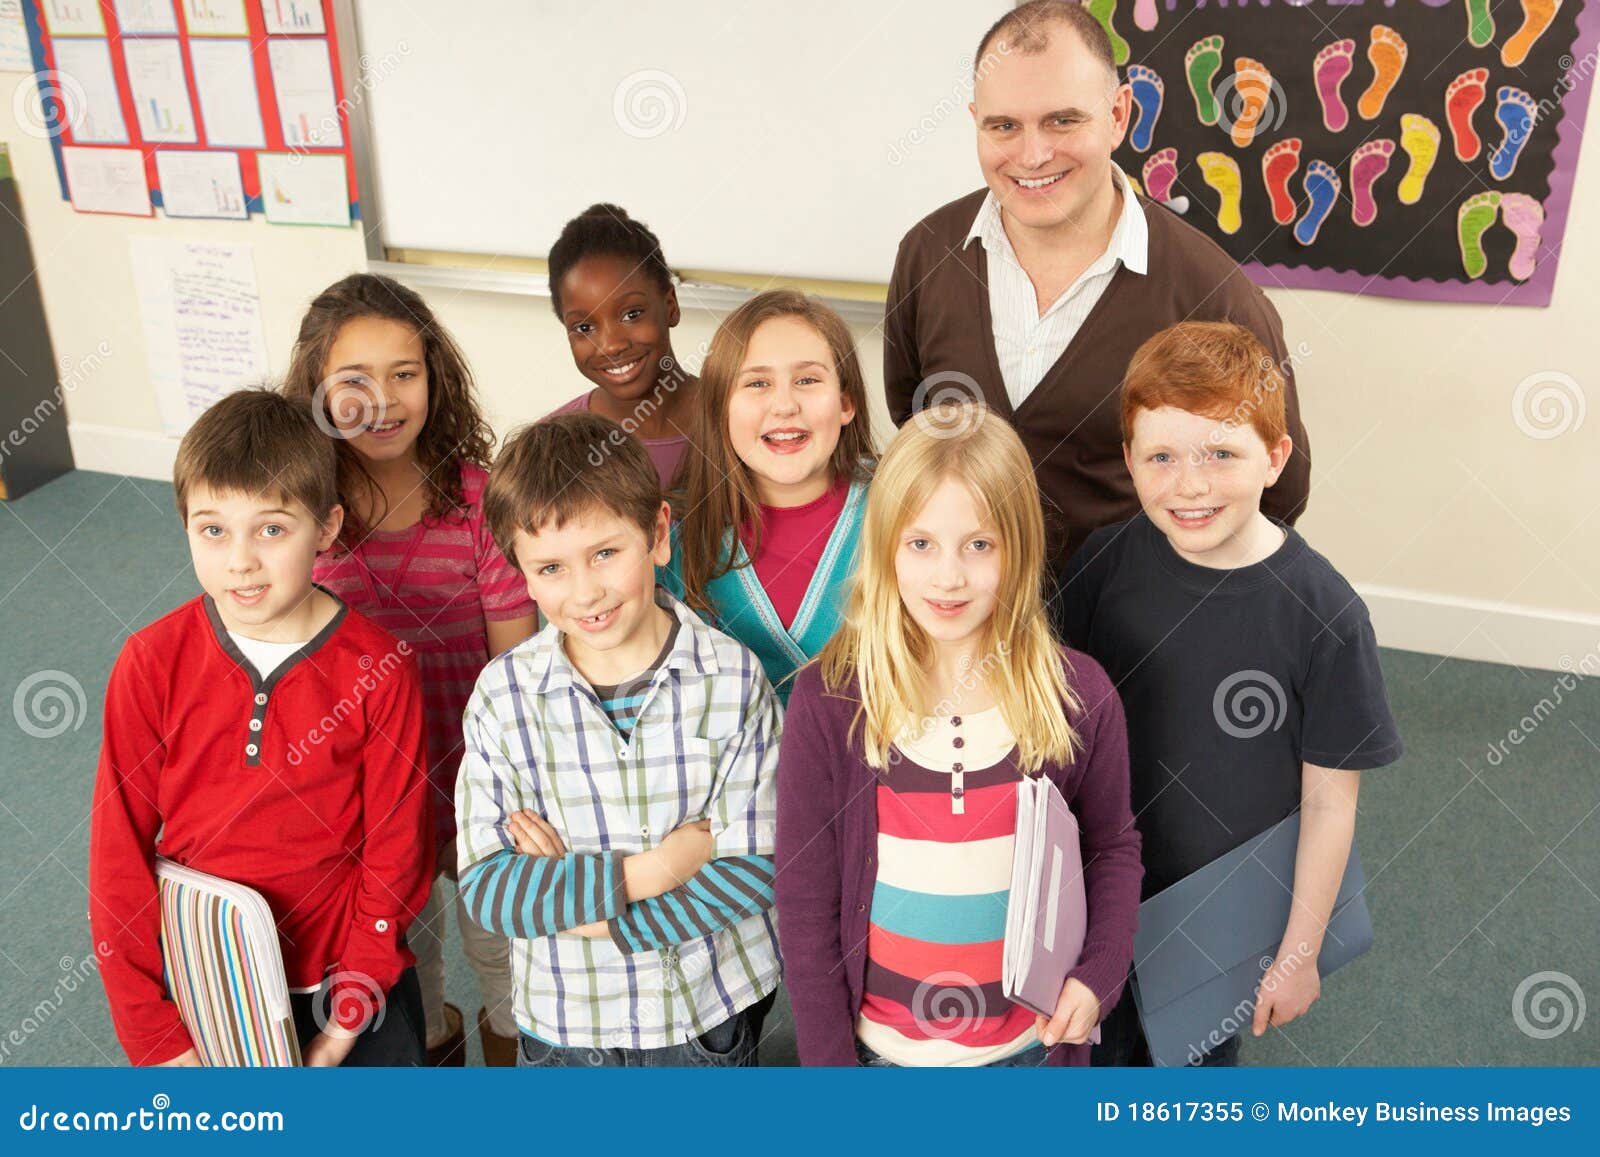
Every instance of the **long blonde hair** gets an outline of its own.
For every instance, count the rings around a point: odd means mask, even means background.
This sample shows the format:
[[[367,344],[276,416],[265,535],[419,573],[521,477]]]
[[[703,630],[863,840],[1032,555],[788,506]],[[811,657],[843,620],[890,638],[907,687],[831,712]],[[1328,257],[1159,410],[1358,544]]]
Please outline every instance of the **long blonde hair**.
[[[898,589],[895,561],[901,532],[945,479],[964,483],[996,532],[1004,566],[996,609],[984,628],[979,668],[1017,742],[1022,769],[1031,774],[1047,762],[1067,763],[1081,744],[1067,718],[1081,706],[1066,680],[1063,656],[1047,621],[1042,590],[1046,553],[1042,508],[1032,465],[1017,434],[1005,421],[977,403],[946,403],[919,412],[901,430],[878,465],[867,498],[857,571],[845,623],[818,656],[825,688],[840,693],[854,676],[858,684],[863,747],[869,766],[883,770],[896,737],[922,724],[926,674],[934,654],[931,640],[906,609]]]
[[[691,438],[695,451],[685,455],[669,495],[679,519],[678,560],[688,606],[704,614],[715,614],[707,589],[708,584],[733,569],[738,552],[727,553],[723,547],[729,529],[750,528],[752,537],[746,544],[748,560],[759,554],[762,530],[759,492],[753,473],[735,453],[728,430],[728,404],[751,338],[760,325],[775,318],[795,317],[809,324],[827,343],[836,368],[841,392],[854,406],[855,418],[842,428],[830,462],[835,476],[865,481],[870,472],[873,442],[864,378],[849,327],[834,311],[820,301],[793,290],[775,290],[760,294],[729,314],[714,333],[700,373],[700,401]]]

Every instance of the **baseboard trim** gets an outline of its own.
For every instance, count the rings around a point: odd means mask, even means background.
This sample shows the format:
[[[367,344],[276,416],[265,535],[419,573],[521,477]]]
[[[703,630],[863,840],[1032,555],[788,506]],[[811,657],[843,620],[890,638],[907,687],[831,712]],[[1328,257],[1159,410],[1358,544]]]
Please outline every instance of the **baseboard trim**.
[[[1381,646],[1440,656],[1547,670],[1593,669],[1600,660],[1600,616],[1448,596],[1398,588],[1355,584],[1368,608]]]
[[[179,440],[164,434],[88,423],[69,422],[68,431],[75,464],[77,469],[171,482]]]

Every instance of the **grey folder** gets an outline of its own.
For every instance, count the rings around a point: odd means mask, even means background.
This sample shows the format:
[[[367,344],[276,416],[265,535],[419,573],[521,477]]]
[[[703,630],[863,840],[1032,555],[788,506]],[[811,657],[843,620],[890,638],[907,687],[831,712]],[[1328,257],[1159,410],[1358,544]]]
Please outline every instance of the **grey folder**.
[[[1188,1064],[1235,1033],[1248,1030],[1254,1013],[1257,986],[1279,947],[1289,916],[1300,820],[1298,812],[1142,903],[1136,937],[1134,997],[1154,1064],[1177,1066]],[[1354,845],[1316,964],[1323,977],[1371,948],[1374,933],[1363,895],[1365,881]]]
[[[1087,923],[1086,897],[1078,822],[1057,787],[1045,775],[1028,775],[1018,784],[1015,839],[1003,953],[1002,991],[1007,998],[1049,1018],[1053,1013],[1069,972],[1077,964],[1085,942]],[[1091,1032],[1090,1041],[1100,1041],[1098,1025]]]

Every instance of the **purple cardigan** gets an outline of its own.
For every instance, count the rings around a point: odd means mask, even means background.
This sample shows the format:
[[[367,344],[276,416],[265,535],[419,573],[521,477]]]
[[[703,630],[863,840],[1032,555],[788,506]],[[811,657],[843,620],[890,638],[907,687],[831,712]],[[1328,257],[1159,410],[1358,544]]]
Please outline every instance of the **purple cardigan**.
[[[865,763],[858,728],[851,728],[859,705],[855,683],[837,693],[825,690],[815,662],[799,672],[786,714],[777,775],[776,911],[785,978],[796,1025],[800,1058],[803,1065],[856,1066],[855,1023],[862,1002],[870,906],[876,881],[877,799],[875,772]],[[1084,706],[1070,721],[1084,744],[1078,758],[1066,766],[1047,764],[1043,770],[1060,789],[1079,820],[1083,843],[1088,921],[1084,953],[1071,974],[1096,993],[1102,1019],[1120,997],[1132,958],[1141,881],[1140,838],[1131,812],[1126,727],[1121,701],[1101,665],[1084,653],[1064,648],[1070,682]],[[1052,1065],[1088,1065],[1089,1046],[1057,1045],[1048,1059]]]

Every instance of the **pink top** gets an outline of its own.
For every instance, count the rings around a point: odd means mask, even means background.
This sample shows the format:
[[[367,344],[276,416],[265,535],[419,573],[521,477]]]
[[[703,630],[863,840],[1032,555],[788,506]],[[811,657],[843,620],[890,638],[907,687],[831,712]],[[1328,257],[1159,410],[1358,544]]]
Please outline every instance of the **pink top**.
[[[536,613],[521,574],[508,563],[495,544],[482,515],[481,498],[488,474],[481,466],[467,465],[462,469],[462,490],[467,509],[464,517],[425,518],[407,529],[370,532],[352,553],[337,544],[317,560],[313,579],[352,607],[414,649],[420,670],[425,708],[425,726],[436,833],[440,840],[454,837],[454,788],[462,751],[462,718],[478,676],[489,659],[486,622],[522,618]]]
[[[843,509],[849,490],[849,477],[842,477],[822,497],[797,507],[762,506],[763,524],[760,553],[752,560],[756,575],[785,628],[792,624]]]
[[[670,486],[689,445],[687,435],[677,435],[672,437],[659,439],[638,438],[657,468],[664,489]],[[591,411],[589,401],[593,391],[588,391],[551,412],[558,413],[577,411]]]

